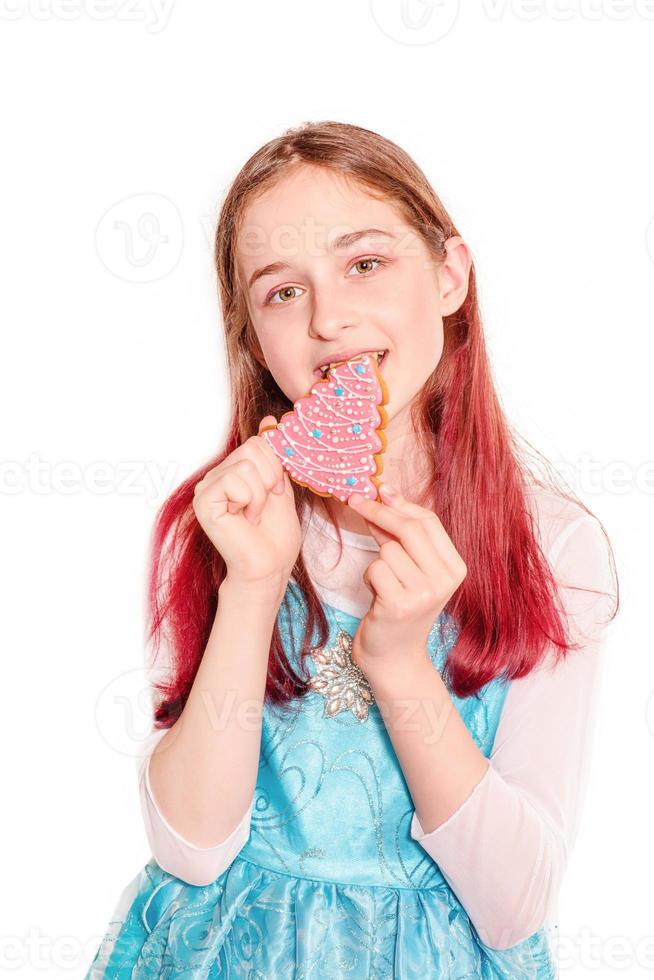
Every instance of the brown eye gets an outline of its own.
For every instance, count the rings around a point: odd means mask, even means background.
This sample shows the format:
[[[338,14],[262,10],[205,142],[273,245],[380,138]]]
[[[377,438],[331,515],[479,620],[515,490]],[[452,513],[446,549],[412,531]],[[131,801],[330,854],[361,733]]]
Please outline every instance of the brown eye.
[[[356,277],[362,277],[369,274],[370,272],[375,270],[377,266],[371,267],[372,263],[377,263],[377,265],[384,265],[385,263],[383,259],[373,256],[369,256],[358,260],[353,264],[352,268],[355,269],[362,266],[368,266]]]
[[[298,287],[292,286],[284,287],[270,294],[266,301],[266,305],[280,305],[279,303],[273,302],[274,298],[278,296],[284,297],[281,301],[282,305],[288,301],[295,298],[293,291],[297,292]]]

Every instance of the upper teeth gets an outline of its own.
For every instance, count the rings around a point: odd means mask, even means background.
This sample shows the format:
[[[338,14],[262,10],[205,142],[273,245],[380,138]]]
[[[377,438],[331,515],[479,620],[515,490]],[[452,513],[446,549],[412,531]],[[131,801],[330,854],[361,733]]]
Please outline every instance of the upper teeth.
[[[334,362],[326,363],[319,368],[323,375],[329,370],[337,365],[339,361]],[[384,350],[379,351],[364,352],[369,353],[376,357],[378,363],[382,358],[385,352]]]

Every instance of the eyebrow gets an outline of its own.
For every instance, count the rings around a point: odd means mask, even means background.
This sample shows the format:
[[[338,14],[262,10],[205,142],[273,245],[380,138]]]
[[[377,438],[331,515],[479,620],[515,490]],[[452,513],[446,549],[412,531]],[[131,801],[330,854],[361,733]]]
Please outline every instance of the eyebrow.
[[[371,228],[361,230],[343,234],[336,238],[331,247],[333,251],[344,250],[357,242],[361,239],[367,237],[386,237],[394,240],[396,236],[387,231],[381,229]],[[253,272],[248,282],[248,288],[251,289],[255,282],[261,277],[274,274],[291,268],[288,264],[280,261],[276,261],[258,269]]]

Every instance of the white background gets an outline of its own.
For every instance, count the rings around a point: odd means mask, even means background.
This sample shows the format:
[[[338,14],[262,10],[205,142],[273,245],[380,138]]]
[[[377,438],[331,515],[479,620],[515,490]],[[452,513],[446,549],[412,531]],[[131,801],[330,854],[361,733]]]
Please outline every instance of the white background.
[[[303,121],[333,119],[370,127],[404,147],[424,170],[474,253],[488,344],[507,417],[529,441],[548,456],[605,526],[616,552],[622,608],[610,631],[610,650],[585,817],[560,898],[561,976],[645,978],[654,963],[654,922],[651,903],[654,716],[651,634],[654,473],[651,400],[654,269],[654,149],[652,137],[654,2],[631,0],[484,2],[459,10],[454,2],[261,2],[225,5],[74,0],[0,0],[2,179],[1,203],[3,468],[2,492],[3,844],[2,974],[19,977],[82,977],[123,889],[150,857],[138,803],[133,751],[148,725],[134,695],[142,692],[146,554],[156,509],[183,478],[212,456],[226,434],[228,390],[211,246],[216,216],[225,191],[243,163],[261,144]]]

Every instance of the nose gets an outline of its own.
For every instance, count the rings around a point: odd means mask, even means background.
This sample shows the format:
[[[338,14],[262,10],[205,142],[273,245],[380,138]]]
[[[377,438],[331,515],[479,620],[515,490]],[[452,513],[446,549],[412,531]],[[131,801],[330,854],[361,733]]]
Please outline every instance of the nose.
[[[325,287],[314,292],[309,332],[311,337],[315,339],[331,340],[339,335],[342,330],[357,326],[360,321],[360,316],[345,297],[340,297],[334,288]]]

